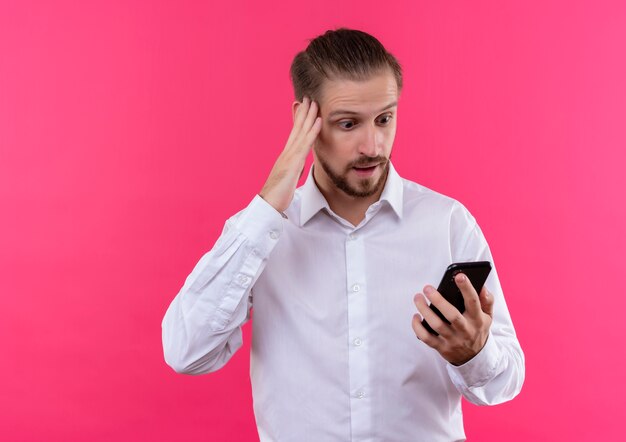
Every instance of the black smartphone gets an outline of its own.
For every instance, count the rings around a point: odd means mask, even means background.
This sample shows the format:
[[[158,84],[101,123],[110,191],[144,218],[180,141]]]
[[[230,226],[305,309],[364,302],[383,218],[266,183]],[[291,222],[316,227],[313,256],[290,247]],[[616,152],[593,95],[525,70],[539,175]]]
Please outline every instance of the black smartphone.
[[[445,299],[457,308],[462,314],[465,310],[464,300],[460,290],[455,283],[454,278],[457,273],[462,272],[468,277],[477,293],[479,294],[491,270],[491,263],[488,261],[478,261],[476,262],[466,262],[454,263],[448,266],[437,289]],[[445,322],[451,324],[435,306],[431,304],[430,309]],[[422,320],[422,325],[432,334],[438,336],[438,333],[430,327],[426,320]]]

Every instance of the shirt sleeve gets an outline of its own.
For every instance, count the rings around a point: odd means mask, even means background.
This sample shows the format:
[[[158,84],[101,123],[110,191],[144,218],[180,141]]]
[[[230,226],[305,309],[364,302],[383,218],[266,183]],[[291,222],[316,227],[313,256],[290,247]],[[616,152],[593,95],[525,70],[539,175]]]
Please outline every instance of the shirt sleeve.
[[[247,207],[226,221],[222,233],[211,250],[203,255],[168,308],[162,322],[162,339],[165,362],[177,372],[189,374],[202,374],[218,370],[225,365],[232,356],[243,344],[241,327],[249,318],[253,286],[265,267],[269,256],[283,232],[284,216],[257,194]]]
[[[493,405],[513,399],[521,390],[525,375],[525,361],[524,354],[518,341],[506,303],[491,252],[484,236],[474,217],[460,203],[456,203],[451,216],[451,255],[453,262],[472,261],[491,261],[492,270],[485,284],[490,293],[494,296],[494,308],[491,329],[484,347],[474,358],[458,367],[447,363],[447,371],[452,381],[460,393],[469,401],[478,405]]]

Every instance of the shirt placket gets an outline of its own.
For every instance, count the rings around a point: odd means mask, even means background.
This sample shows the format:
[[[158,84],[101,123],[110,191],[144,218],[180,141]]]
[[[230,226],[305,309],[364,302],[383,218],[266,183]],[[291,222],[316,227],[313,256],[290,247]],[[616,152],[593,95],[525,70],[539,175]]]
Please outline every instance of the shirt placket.
[[[370,434],[371,414],[371,392],[369,374],[369,342],[367,330],[368,311],[367,306],[367,295],[368,289],[365,270],[365,252],[363,236],[353,231],[347,235],[345,244],[346,250],[348,323],[348,356],[350,383],[351,426],[352,440],[362,440]]]

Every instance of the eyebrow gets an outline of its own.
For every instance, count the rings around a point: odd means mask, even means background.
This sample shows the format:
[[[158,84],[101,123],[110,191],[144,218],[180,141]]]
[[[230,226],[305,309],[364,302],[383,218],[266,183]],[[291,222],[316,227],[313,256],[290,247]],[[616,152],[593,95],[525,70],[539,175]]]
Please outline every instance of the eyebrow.
[[[331,112],[328,116],[329,119],[333,117],[334,116],[342,114],[353,115],[359,115],[359,113],[354,111],[348,110],[336,110]],[[397,106],[398,102],[394,101],[381,109],[379,112],[386,110],[395,106]]]

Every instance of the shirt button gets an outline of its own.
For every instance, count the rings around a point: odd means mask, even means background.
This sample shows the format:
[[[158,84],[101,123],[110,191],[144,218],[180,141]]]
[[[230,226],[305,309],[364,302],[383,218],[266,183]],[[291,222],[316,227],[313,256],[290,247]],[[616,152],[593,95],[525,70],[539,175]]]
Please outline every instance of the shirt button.
[[[271,239],[277,239],[279,236],[277,232],[275,231],[270,231],[269,235]]]
[[[360,286],[358,284],[354,284],[352,287],[353,292],[358,292],[360,290]]]
[[[357,398],[361,399],[365,397],[365,395],[364,391],[361,390],[357,392],[356,395]]]
[[[248,277],[240,274],[238,279],[240,283],[242,286],[246,286],[249,281],[249,279]]]
[[[352,233],[351,232],[348,236],[349,241],[350,240],[354,240],[356,239],[356,235]]]
[[[356,338],[353,340],[353,344],[356,346],[360,346],[362,344],[362,340],[360,338]]]

